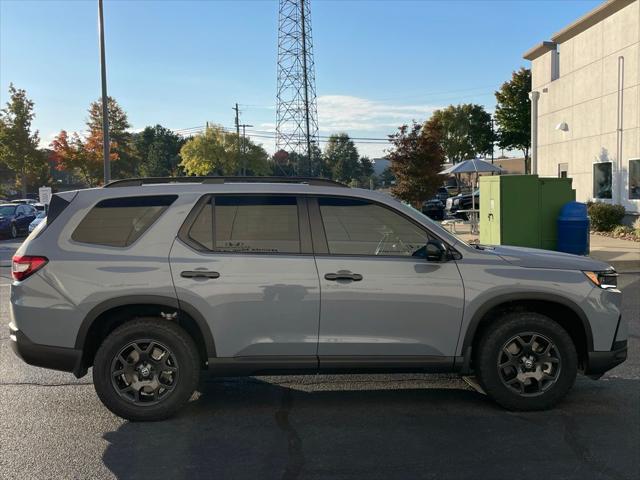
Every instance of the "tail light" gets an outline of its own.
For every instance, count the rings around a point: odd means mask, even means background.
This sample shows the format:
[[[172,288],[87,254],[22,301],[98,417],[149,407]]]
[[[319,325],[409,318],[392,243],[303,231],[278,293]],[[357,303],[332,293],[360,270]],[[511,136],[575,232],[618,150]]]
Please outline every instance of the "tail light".
[[[48,259],[43,256],[16,256],[18,255],[12,257],[12,276],[16,281],[20,281],[24,280],[42,268],[48,263]]]

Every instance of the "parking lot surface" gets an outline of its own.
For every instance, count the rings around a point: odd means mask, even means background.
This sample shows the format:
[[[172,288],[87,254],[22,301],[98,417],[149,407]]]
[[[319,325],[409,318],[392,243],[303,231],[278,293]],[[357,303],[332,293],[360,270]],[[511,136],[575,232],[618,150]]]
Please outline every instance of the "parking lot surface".
[[[0,468],[0,479],[60,478],[287,479],[489,478],[494,479],[636,479],[640,473],[640,272],[622,274],[619,281],[624,294],[624,314],[631,322],[630,359],[597,382],[580,376],[566,400],[550,412],[512,413],[503,410],[455,376],[441,375],[309,376],[214,379],[203,374],[200,391],[176,418],[158,423],[131,423],[115,417],[103,407],[94,392],[90,375],[78,380],[71,375],[27,366],[12,354],[8,340],[9,260],[18,243],[0,240]]]

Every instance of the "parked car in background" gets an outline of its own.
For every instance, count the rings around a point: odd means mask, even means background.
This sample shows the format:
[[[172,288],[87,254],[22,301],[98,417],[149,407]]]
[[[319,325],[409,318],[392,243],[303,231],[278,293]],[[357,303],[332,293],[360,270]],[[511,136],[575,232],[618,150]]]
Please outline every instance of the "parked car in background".
[[[435,198],[424,202],[422,208],[422,213],[426,215],[430,218],[434,220],[443,220],[445,217],[445,206],[443,202],[437,198]]]
[[[36,200],[28,198],[23,198],[25,199],[15,199],[10,201],[9,203],[16,204],[36,204],[37,202]]]
[[[11,238],[15,238],[20,235],[28,233],[30,223],[36,218],[37,212],[33,206],[25,204],[19,204],[10,203],[6,204],[0,205],[0,236],[7,236]]]
[[[472,209],[475,201],[475,208],[479,210],[479,189],[474,192],[475,200],[473,200],[471,193],[457,195],[448,199],[447,200],[445,210],[447,216],[451,216],[468,220],[467,212],[459,212],[459,210],[468,210]]]
[[[450,195],[448,189],[445,187],[439,187],[435,197],[439,200],[444,204],[445,204]]]
[[[42,211],[46,211],[46,205],[42,203],[35,203],[31,205],[36,209],[36,210],[40,212]]]
[[[33,231],[46,217],[47,215],[45,211],[41,210],[42,211],[38,211],[37,215],[33,221],[29,224],[29,233]]]

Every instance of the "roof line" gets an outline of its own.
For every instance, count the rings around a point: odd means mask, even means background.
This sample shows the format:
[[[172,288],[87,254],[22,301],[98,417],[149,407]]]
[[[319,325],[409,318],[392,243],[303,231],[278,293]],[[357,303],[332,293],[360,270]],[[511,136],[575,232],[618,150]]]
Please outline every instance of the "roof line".
[[[632,4],[635,0],[607,0],[550,37],[552,41],[546,41],[535,46],[523,54],[523,58],[529,60],[533,60],[543,54],[554,49],[558,43],[562,43],[579,34],[610,16],[620,10]]]

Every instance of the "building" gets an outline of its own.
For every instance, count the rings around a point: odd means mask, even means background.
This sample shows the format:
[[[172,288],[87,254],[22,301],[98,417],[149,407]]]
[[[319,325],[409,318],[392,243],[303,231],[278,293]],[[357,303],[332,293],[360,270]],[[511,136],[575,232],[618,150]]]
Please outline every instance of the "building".
[[[532,62],[532,167],[541,176],[571,176],[578,201],[593,200],[621,204],[633,215],[640,212],[640,0],[609,0],[552,36],[550,41],[544,41],[524,54],[524,58]]]

